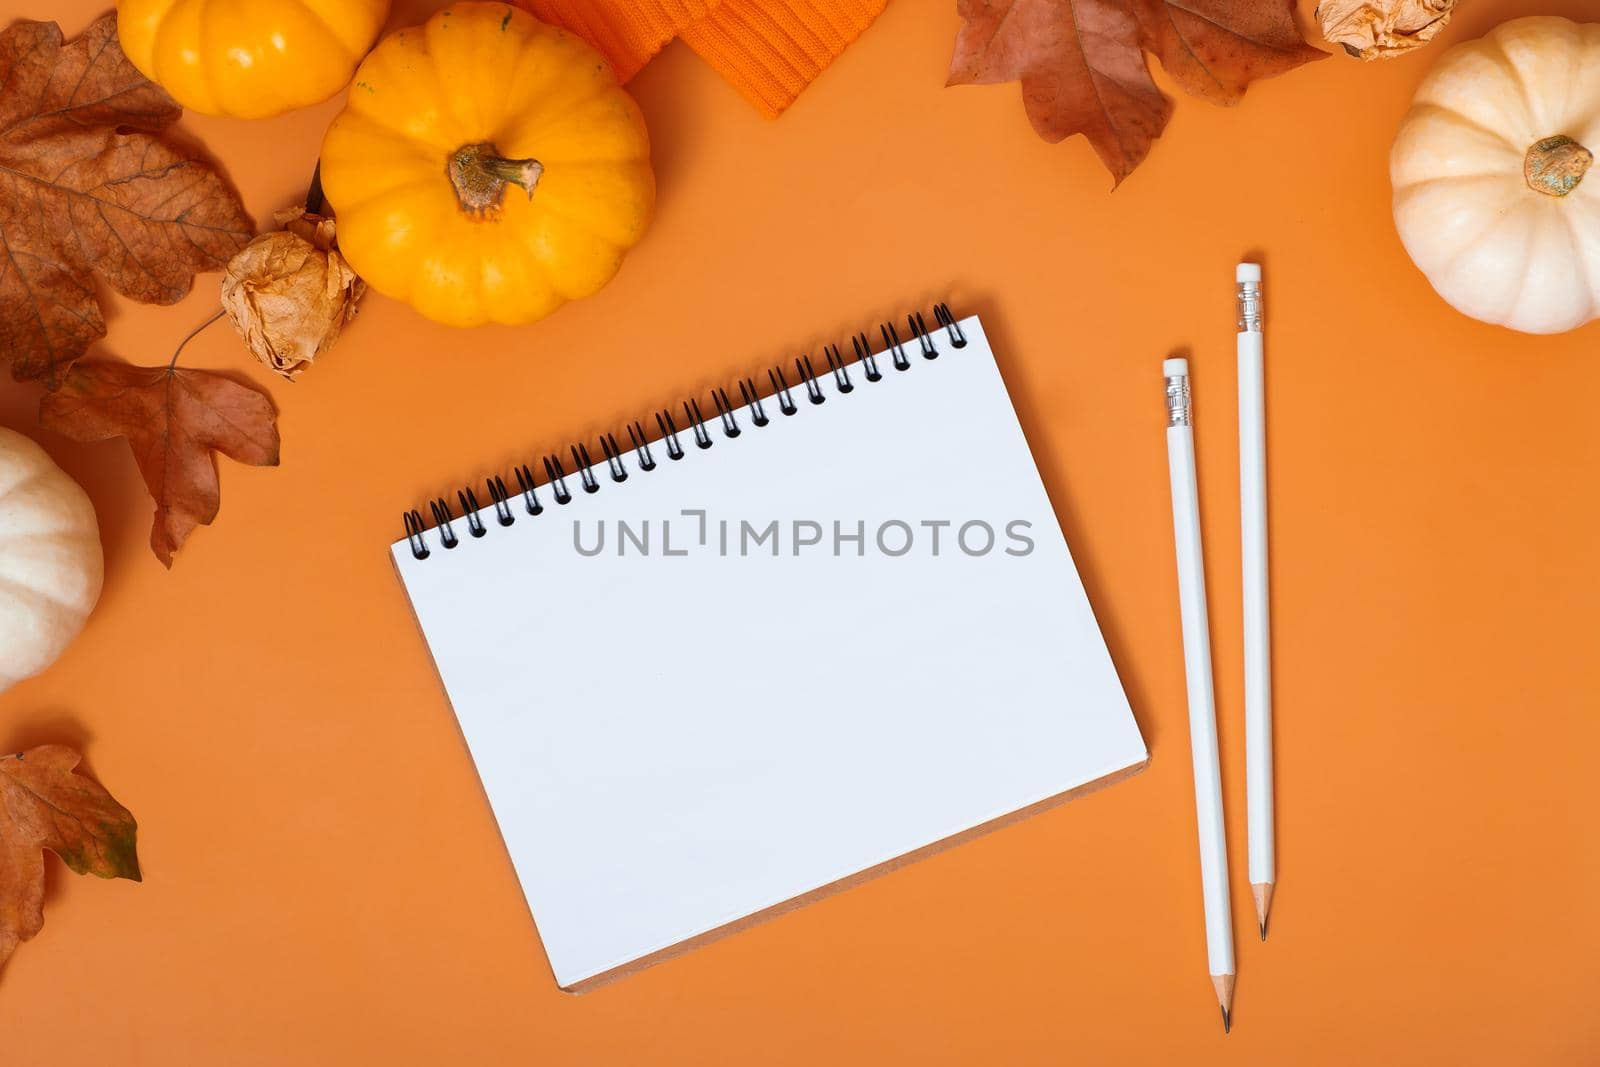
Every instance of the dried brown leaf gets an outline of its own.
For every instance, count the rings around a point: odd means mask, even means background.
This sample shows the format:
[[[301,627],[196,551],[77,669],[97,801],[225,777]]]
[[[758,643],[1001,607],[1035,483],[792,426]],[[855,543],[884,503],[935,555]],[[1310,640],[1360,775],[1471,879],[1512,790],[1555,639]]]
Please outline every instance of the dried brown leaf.
[[[1304,43],[1294,25],[1289,0],[957,0],[961,18],[948,84],[1020,82],[1027,114],[1039,136],[1052,143],[1078,133],[1084,134],[1118,184],[1143,160],[1169,120],[1173,106],[1151,79],[1144,52],[1154,53],[1185,92],[1227,105],[1237,101],[1251,81],[1283,72],[1325,55]]]
[[[272,466],[279,462],[279,440],[271,398],[254,387],[211,372],[169,367],[138,367],[119,361],[78,362],[64,377],[58,390],[41,399],[41,423],[77,441],[93,442],[119,436],[127,438],[156,506],[150,547],[165,566],[197,525],[211,523],[220,509],[220,493],[213,450],[246,464]]]
[[[96,272],[121,294],[146,303],[173,303],[188,292],[196,272],[218,269],[249,240],[254,228],[237,197],[210,165],[154,135],[178,120],[180,108],[132,67],[117,44],[115,14],[108,13],[67,44],[55,23],[20,21],[0,32],[0,252],[0,358],[8,359],[17,380],[38,379],[53,388],[71,365],[106,330],[92,279]]]
[[[33,938],[42,929],[45,880],[43,849],[54,851],[75,873],[142,880],[136,852],[136,821],[99,783],[73,771],[82,757],[67,746],[47,745],[0,757],[0,964],[4,963],[20,942]]]

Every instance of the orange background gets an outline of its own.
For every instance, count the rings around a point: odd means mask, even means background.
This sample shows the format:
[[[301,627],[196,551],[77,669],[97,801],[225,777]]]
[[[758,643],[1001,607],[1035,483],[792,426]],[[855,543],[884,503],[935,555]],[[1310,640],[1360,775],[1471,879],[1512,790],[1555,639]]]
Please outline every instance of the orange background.
[[[223,508],[164,571],[146,548],[151,506],[123,442],[80,447],[36,428],[34,386],[0,386],[0,422],[34,434],[95,499],[107,552],[107,587],[87,630],[56,667],[0,696],[0,746],[68,741],[139,819],[143,885],[76,879],[52,859],[46,929],[0,972],[0,1026],[7,1064],[685,1063],[1593,1063],[1600,1054],[1600,849],[1592,823],[1600,804],[1599,324],[1553,339],[1514,335],[1454,314],[1407,261],[1391,225],[1385,156],[1411,91],[1443,48],[1519,13],[1594,13],[1583,0],[1466,3],[1442,39],[1409,60],[1368,66],[1338,57],[1255,87],[1237,110],[1185,100],[1149,160],[1116,194],[1083,140],[1049,147],[1031,134],[1014,87],[942,89],[957,20],[948,2],[897,1],[780,121],[767,123],[683,47],[671,46],[632,83],[652,128],[661,194],[655,227],[605,292],[533,328],[450,332],[376,296],[336,351],[293,386],[259,371],[224,324],[200,335],[183,362],[243,372],[270,388],[280,410],[284,463],[271,471],[222,462]],[[983,315],[1155,760],[1138,778],[577,998],[555,989],[469,761],[385,553],[404,508],[748,371],[940,298]],[[1254,940],[1245,859],[1232,266],[1246,252],[1266,261],[1280,870],[1271,942]],[[1158,363],[1177,346],[1192,348],[1239,969],[1235,1032],[1224,1038],[1205,967]],[[261,124],[188,116],[260,220],[301,194],[334,103]],[[217,305],[215,275],[175,309],[112,304],[105,353],[154,364]],[[50,4],[70,36],[102,6]],[[715,684],[713,646],[696,674]]]

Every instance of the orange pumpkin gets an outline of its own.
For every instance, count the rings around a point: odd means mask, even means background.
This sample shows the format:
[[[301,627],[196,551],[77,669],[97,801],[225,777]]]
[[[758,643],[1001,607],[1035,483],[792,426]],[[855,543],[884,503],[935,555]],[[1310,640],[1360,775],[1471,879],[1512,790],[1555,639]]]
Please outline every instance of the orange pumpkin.
[[[183,107],[207,114],[247,118],[267,117],[326,100],[348,85],[354,68],[371,46],[387,16],[390,0],[118,0],[118,34],[123,51],[139,70],[169,92]]]
[[[613,278],[625,254],[642,236],[652,216],[655,193],[646,129],[638,106],[618,84],[606,61],[582,40],[503,3],[457,3],[439,12],[422,27],[400,31],[383,40],[358,69],[346,109],[333,120],[320,155],[324,190],[338,217],[340,249],[353,268],[376,290],[409,303],[431,319],[454,325],[531,323],[570,300],[592,294]]]

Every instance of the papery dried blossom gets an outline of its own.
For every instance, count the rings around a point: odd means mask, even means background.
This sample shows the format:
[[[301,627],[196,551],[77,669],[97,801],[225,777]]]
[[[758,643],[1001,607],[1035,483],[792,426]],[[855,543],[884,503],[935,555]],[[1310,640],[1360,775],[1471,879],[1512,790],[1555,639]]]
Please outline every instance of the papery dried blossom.
[[[336,249],[334,220],[293,208],[275,216],[282,229],[258,236],[230,260],[220,291],[223,309],[254,355],[286,378],[292,379],[335,344],[344,326],[355,317],[365,286]]]
[[[1341,47],[1352,56],[1366,60],[1397,57],[1425,44],[1440,32],[1449,22],[1456,0],[1323,0],[1316,9],[1314,16],[1326,40]]]

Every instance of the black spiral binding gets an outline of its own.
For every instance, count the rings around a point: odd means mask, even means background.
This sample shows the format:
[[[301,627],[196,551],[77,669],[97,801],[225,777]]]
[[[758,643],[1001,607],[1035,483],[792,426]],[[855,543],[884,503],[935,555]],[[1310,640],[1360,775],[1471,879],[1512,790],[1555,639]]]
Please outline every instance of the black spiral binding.
[[[697,451],[714,447],[713,427],[719,427],[723,439],[736,439],[743,432],[735,414],[745,407],[755,428],[765,428],[772,423],[765,401],[773,400],[782,416],[794,416],[800,409],[797,400],[802,394],[809,405],[820,405],[829,399],[820,382],[831,375],[837,396],[851,395],[857,388],[850,368],[859,369],[868,384],[885,378],[879,357],[887,355],[894,371],[906,371],[914,367],[913,354],[931,362],[941,354],[934,335],[942,328],[952,349],[966,346],[966,335],[945,303],[934,305],[935,327],[930,331],[920,310],[906,316],[907,340],[903,341],[894,321],[880,324],[881,348],[874,354],[866,332],[851,337],[855,360],[849,364],[837,344],[823,346],[826,368],[820,376],[809,354],[795,358],[793,386],[781,365],[768,370],[771,393],[762,398],[753,379],[744,377],[736,384],[743,404],[735,404],[727,390],[719,387],[711,392],[715,410],[710,424],[697,398],[684,400],[682,429],[670,409],[654,414],[660,434],[653,443],[637,420],[626,427],[630,447],[625,450],[611,432],[598,438],[606,472],[614,484],[629,480],[627,457],[631,450],[637,471],[649,473],[660,467],[651,443],[662,445],[670,462],[686,457],[682,433],[692,438]],[[428,530],[436,531],[440,548],[453,551],[462,543],[448,499],[440,496],[427,504],[434,523],[430,528],[417,508],[403,514],[406,539],[413,557],[420,561],[431,557]],[[575,499],[559,454],[541,457],[546,479],[542,484],[560,507]],[[518,520],[506,482],[498,474],[487,479],[486,488],[497,526],[510,527]],[[456,493],[469,538],[482,538],[489,532],[475,489],[466,486]],[[599,493],[601,486],[588,445],[578,442],[569,448],[582,494]],[[513,470],[526,517],[538,517],[545,512],[531,468],[524,463]]]

